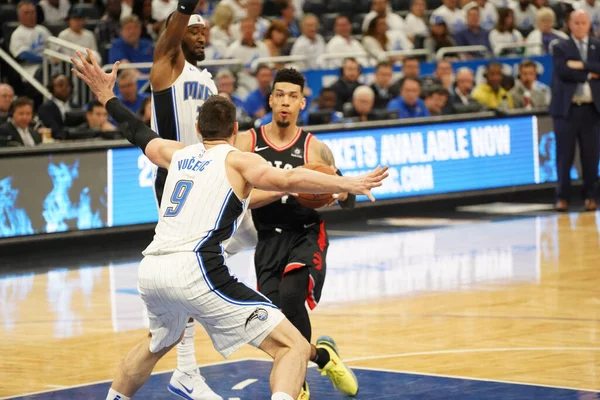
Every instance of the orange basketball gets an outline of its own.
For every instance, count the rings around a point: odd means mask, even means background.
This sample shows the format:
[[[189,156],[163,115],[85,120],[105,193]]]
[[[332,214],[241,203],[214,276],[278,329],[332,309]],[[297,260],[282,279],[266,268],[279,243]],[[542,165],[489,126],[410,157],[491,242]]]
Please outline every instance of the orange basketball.
[[[316,209],[323,207],[328,204],[333,200],[333,194],[299,194],[297,198],[298,202],[302,205],[309,208]],[[331,175],[335,174],[331,167],[327,165],[319,163],[309,163],[302,166],[305,168]]]

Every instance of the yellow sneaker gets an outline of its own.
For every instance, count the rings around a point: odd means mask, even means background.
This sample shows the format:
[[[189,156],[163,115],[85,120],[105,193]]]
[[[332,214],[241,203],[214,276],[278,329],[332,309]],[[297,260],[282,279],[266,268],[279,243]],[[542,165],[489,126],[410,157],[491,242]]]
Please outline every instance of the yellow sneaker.
[[[324,349],[330,354],[330,361],[326,364],[324,368],[319,370],[323,376],[327,374],[336,389],[348,396],[356,396],[359,390],[358,382],[352,370],[345,365],[339,356],[339,353],[336,345],[332,338],[326,336],[322,336],[317,339],[316,348],[320,349]]]
[[[309,388],[307,382],[305,382],[302,387],[298,400],[308,400],[310,399],[310,395]]]

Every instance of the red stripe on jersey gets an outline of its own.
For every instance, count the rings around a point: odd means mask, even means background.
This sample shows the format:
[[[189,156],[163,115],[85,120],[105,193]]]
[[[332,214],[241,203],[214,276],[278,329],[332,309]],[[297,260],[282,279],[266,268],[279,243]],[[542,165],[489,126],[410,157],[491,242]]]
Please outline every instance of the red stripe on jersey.
[[[309,143],[313,136],[312,134],[308,133],[305,141],[304,156],[304,160],[305,164],[307,164],[309,163],[308,159],[309,147]]]
[[[252,137],[252,142],[250,152],[254,152],[257,140],[257,136],[255,131],[253,128],[249,130],[249,131]]]
[[[301,263],[289,263],[285,268],[282,276],[284,276],[288,273],[294,270],[301,268],[305,266],[305,264]]]
[[[299,128],[295,137],[289,144],[284,146],[285,147],[278,147],[276,146],[271,142],[268,139],[264,129],[265,125],[261,126],[261,133],[264,141],[272,148],[277,151],[281,151],[286,150],[290,148],[294,145],[295,145],[301,136],[301,132],[302,132],[301,128]]]
[[[320,229],[318,239],[318,244],[321,252],[323,252],[326,246],[327,242],[327,234],[325,228],[325,224],[323,220],[320,224]]]
[[[317,305],[317,303],[314,297],[314,293],[313,290],[315,285],[313,277],[309,274],[308,290],[308,294],[306,300],[309,307],[312,311]]]

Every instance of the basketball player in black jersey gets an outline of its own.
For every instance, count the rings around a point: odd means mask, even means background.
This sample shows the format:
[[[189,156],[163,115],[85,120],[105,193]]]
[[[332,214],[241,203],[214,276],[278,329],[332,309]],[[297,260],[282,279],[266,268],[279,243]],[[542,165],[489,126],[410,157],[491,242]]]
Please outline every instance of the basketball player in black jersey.
[[[290,194],[253,190],[251,206],[254,222],[258,232],[258,242],[255,254],[255,266],[257,277],[258,289],[283,311],[286,316],[310,343],[311,340],[311,325],[305,303],[313,310],[320,299],[325,277],[328,240],[324,224],[317,211],[303,206]],[[303,93],[305,82],[303,75],[294,69],[283,69],[276,73],[269,102],[273,112],[273,121],[260,127],[258,131],[252,130],[238,135],[235,146],[244,151],[252,151],[262,156],[273,166],[284,169],[292,169],[308,163],[322,163],[330,166],[338,173],[331,150],[314,136],[298,127],[296,123],[299,113],[307,105]],[[321,336],[311,350],[311,360],[317,364],[321,372],[328,375],[337,389],[347,395],[354,396],[358,391],[358,383],[352,371],[343,364],[337,352],[337,347],[331,338]],[[338,195],[338,200],[342,207],[354,207],[355,196],[343,193]],[[306,383],[299,399],[304,400],[310,398]]]

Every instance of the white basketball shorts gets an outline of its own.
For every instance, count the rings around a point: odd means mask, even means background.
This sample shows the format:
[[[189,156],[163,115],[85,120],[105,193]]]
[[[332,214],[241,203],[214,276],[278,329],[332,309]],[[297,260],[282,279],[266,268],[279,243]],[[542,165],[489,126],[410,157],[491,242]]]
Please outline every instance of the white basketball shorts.
[[[214,260],[223,258],[202,256],[198,253],[188,252],[154,256],[146,256],[141,262],[138,273],[138,290],[148,310],[149,326],[152,337],[149,351],[155,353],[176,343],[181,336],[189,318],[193,318],[203,325],[210,337],[216,350],[226,358],[246,343],[258,347],[269,334],[284,318],[283,313],[265,297],[241,283],[231,276],[225,265],[216,265]]]

